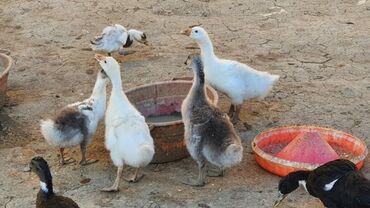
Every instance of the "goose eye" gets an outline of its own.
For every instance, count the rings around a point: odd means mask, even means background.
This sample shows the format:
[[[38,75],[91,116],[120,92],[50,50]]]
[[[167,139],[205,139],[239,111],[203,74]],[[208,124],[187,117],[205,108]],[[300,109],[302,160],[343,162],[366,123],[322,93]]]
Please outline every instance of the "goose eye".
[[[198,33],[198,30],[195,30],[195,33]]]
[[[107,61],[104,61],[104,63],[107,63]]]

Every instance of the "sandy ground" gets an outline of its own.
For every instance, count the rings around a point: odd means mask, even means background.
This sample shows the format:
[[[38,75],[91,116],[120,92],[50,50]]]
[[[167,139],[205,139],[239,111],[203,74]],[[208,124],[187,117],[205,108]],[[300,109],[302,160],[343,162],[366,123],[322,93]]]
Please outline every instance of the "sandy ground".
[[[8,103],[1,111],[0,148],[0,205],[7,207],[34,207],[36,194],[39,188],[37,176],[22,171],[31,158],[36,155],[42,155],[49,161],[54,179],[54,185],[58,192],[74,199],[83,207],[271,207],[276,197],[278,177],[263,170],[254,161],[250,143],[256,134],[271,127],[295,124],[312,124],[335,128],[352,133],[369,143],[370,128],[370,29],[369,25],[370,11],[370,2],[358,5],[358,1],[305,0],[301,1],[217,0],[158,0],[102,1],[17,0],[0,0],[0,48],[10,49],[16,64],[10,74],[8,97]],[[224,178],[206,178],[209,184],[203,188],[190,188],[182,185],[180,181],[197,173],[196,164],[191,159],[160,165],[150,165],[144,170],[146,177],[137,184],[121,183],[120,192],[111,194],[101,193],[99,189],[112,183],[116,172],[104,147],[103,128],[100,128],[89,150],[89,156],[100,159],[99,163],[81,168],[77,165],[59,167],[57,150],[45,144],[39,130],[38,120],[52,115],[62,106],[88,97],[95,80],[97,65],[89,48],[89,40],[101,31],[103,27],[113,22],[145,31],[151,44],[149,47],[136,43],[131,50],[136,52],[124,58],[122,74],[124,89],[156,81],[191,75],[183,66],[186,55],[200,50],[186,48],[196,46],[189,38],[177,33],[189,25],[200,23],[208,30],[217,54],[222,57],[238,60],[258,69],[281,75],[281,80],[264,102],[245,102],[242,112],[242,120],[252,126],[248,128],[241,122],[237,127],[245,146],[244,160],[240,165],[230,170]],[[321,203],[300,189],[288,197],[281,207],[322,207]],[[221,107],[226,111],[229,105],[228,98],[221,96]],[[78,147],[68,151],[68,155],[80,159]],[[370,177],[369,159],[365,160],[364,174]],[[82,185],[79,180],[90,177],[91,182]],[[132,173],[131,169],[125,170],[125,174]]]

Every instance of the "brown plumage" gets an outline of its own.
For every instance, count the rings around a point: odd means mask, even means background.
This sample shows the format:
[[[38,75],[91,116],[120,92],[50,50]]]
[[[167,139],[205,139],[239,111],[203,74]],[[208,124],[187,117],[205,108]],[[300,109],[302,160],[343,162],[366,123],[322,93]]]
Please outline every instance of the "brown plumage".
[[[30,165],[30,169],[37,174],[40,179],[40,185],[41,187],[37,195],[36,204],[36,208],[79,208],[79,206],[72,199],[62,196],[55,195],[53,191],[52,178],[47,162],[41,157],[35,157],[31,160]]]

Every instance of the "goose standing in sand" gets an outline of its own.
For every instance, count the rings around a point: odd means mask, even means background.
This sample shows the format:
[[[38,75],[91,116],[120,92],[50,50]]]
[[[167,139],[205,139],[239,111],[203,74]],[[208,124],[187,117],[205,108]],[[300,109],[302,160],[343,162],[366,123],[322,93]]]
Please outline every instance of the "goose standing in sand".
[[[129,101],[122,88],[122,84],[119,63],[113,58],[97,54],[95,57],[111,81],[112,89],[106,113],[105,120],[106,129],[105,132],[105,146],[110,152],[111,159],[116,167],[117,165],[117,175],[114,183],[111,187],[103,188],[102,191],[118,191],[123,168],[125,164],[136,168],[135,174],[130,178],[124,178],[131,182],[136,182],[141,178],[138,174],[139,169],[148,165],[152,160],[154,153],[154,147],[153,138],[151,137],[149,128],[145,121],[145,119]]]
[[[59,147],[61,155],[61,165],[66,164],[70,161],[64,159],[64,148],[69,147],[80,145],[82,156],[80,163],[81,165],[85,165],[97,162],[97,160],[86,160],[86,151],[88,144],[90,144],[95,133],[99,123],[104,117],[106,105],[106,86],[108,79],[104,71],[100,71],[98,74],[93,91],[90,97],[84,101],[71,104],[62,109],[53,119],[41,120],[41,132],[46,141],[51,145]]]
[[[206,95],[205,82],[205,75],[203,71],[203,65],[200,57],[196,55],[192,60],[192,67],[194,74],[193,84],[187,96],[184,100],[181,107],[182,118],[183,118],[185,129],[184,139],[188,150],[193,159],[197,161],[199,170],[198,178],[196,181],[190,180],[183,183],[193,186],[205,186],[205,161],[209,162],[217,167],[217,170],[208,172],[208,176],[223,176],[224,169],[235,165],[241,162],[243,155],[243,148],[239,137],[230,121],[229,117],[209,101]]]
[[[204,66],[204,71],[206,80],[211,86],[227,95],[231,99],[231,103],[229,114],[232,118],[234,124],[239,120],[239,114],[244,100],[256,98],[262,99],[268,94],[274,84],[278,81],[279,77],[278,75],[272,75],[267,72],[258,71],[244,64],[231,60],[221,59],[216,56],[214,52],[213,45],[206,31],[202,27],[196,26],[192,26],[181,33],[188,36],[197,42],[201,50],[201,56]]]

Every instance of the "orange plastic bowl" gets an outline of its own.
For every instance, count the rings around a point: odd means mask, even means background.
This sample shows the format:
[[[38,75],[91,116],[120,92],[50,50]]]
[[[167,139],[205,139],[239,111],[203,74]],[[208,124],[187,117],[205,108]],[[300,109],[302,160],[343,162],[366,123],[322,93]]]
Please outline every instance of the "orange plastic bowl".
[[[313,126],[288,126],[286,127],[274,128],[261,133],[256,136],[252,143],[252,148],[255,153],[255,158],[257,162],[261,167],[274,174],[281,176],[285,176],[291,172],[302,170],[312,170],[323,164],[306,163],[291,161],[276,157],[275,155],[297,136],[303,132],[317,132],[324,136],[324,137],[329,144],[338,154],[341,158],[350,160],[360,169],[363,165],[364,160],[368,153],[367,145],[361,140],[350,134],[333,129]]]

